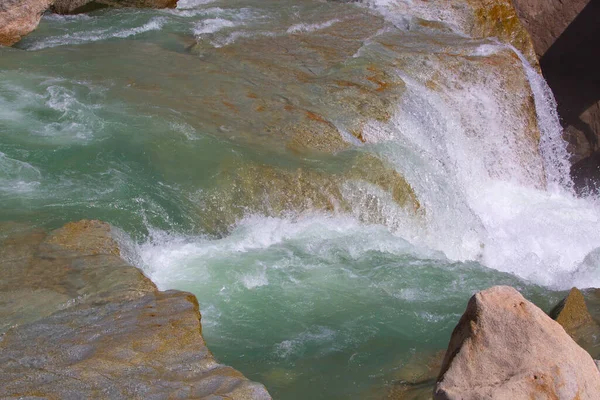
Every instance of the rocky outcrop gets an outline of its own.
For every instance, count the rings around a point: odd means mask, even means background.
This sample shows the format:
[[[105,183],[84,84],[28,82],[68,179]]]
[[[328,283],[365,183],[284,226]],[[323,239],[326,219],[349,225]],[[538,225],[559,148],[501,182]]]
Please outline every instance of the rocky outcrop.
[[[575,18],[591,0],[573,0],[566,2],[559,0],[512,0],[513,3],[519,17],[532,38],[536,53],[540,59]]]
[[[88,12],[98,9],[110,7],[119,8],[152,8],[156,9],[169,8],[175,8],[178,0],[54,0],[52,7],[52,11],[61,14],[74,14]]]
[[[498,286],[480,292],[473,296],[452,335],[433,397],[440,400],[510,399],[540,398],[549,399],[596,399],[600,390],[600,374],[592,358],[569,337],[562,327],[511,287]]]
[[[10,46],[14,44],[37,27],[42,15],[48,8],[53,0],[4,0],[0,2],[0,45],[6,46]]]
[[[0,345],[0,398],[100,398],[147,399],[186,398],[271,399],[263,385],[249,381],[239,372],[216,361],[203,341],[198,303],[192,294],[178,291],[160,292],[140,271],[124,262],[110,225],[97,221],[81,221],[69,224],[48,234],[41,230],[14,225],[0,227],[11,233],[3,235],[0,250],[0,332],[4,332]]]

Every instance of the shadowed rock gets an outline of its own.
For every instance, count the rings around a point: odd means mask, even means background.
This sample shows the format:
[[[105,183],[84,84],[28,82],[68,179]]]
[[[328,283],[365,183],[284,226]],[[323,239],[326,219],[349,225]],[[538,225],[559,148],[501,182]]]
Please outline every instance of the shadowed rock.
[[[49,398],[110,398],[145,399],[188,398],[271,399],[263,385],[249,381],[239,372],[216,361],[202,339],[198,302],[192,294],[178,291],[161,292],[137,269],[126,264],[119,256],[119,248],[109,225],[98,221],[81,221],[69,224],[46,235],[42,230],[22,228],[18,233],[5,236],[0,249],[0,314],[2,331],[6,331],[0,342],[0,398],[40,397]]]
[[[497,286],[478,293],[471,298],[466,310],[454,331],[442,367],[434,395],[435,399],[453,400],[527,398],[596,400],[600,389],[600,374],[592,358],[569,337],[562,327],[511,287]]]
[[[74,14],[88,12],[103,8],[111,7],[116,8],[122,8],[126,7],[133,8],[152,8],[156,9],[169,8],[175,8],[177,4],[177,0],[54,0],[52,7],[52,11],[61,14]]]

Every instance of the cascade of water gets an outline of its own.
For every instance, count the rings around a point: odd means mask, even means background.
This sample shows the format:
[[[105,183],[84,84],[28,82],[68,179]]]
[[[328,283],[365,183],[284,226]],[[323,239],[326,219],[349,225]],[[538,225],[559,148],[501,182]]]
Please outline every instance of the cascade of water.
[[[562,135],[562,128],[557,111],[557,105],[551,89],[543,77],[530,64],[522,53],[512,45],[507,45],[520,59],[529,82],[534,98],[539,128],[541,132],[540,143],[540,151],[544,159],[544,166],[549,189],[556,190],[562,189],[572,192],[573,184],[570,174],[570,168],[569,155],[567,151],[567,144]]]

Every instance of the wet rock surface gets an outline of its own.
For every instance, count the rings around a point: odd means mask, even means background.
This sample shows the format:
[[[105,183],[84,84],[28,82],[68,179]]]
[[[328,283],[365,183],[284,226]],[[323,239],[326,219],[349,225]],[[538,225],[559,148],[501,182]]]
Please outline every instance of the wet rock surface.
[[[119,8],[127,7],[138,8],[154,8],[158,9],[167,8],[175,8],[178,0],[55,0],[51,8],[53,12],[61,14],[74,14],[93,11],[98,9],[110,7]]]
[[[53,398],[204,398],[269,399],[269,394],[262,385],[248,381],[241,373],[216,361],[206,346],[202,337],[198,303],[192,294],[176,291],[160,292],[139,270],[126,264],[119,256],[119,248],[109,225],[98,221],[82,221],[68,224],[48,234],[41,230],[11,225],[1,227],[16,234],[4,235],[0,249],[2,264],[0,268],[0,327],[4,333],[0,341],[0,398],[40,397]]]
[[[572,288],[568,295],[550,312],[550,316],[560,324],[571,337],[595,359],[600,358],[600,326],[592,316],[588,310],[585,298],[582,292],[576,288]]]
[[[471,298],[466,310],[452,335],[436,387],[434,399],[471,399],[492,398],[496,399],[519,398],[596,399],[600,389],[600,374],[591,356],[573,341],[560,325],[548,317],[544,312],[528,301],[513,288],[505,286],[496,286],[478,293]]]

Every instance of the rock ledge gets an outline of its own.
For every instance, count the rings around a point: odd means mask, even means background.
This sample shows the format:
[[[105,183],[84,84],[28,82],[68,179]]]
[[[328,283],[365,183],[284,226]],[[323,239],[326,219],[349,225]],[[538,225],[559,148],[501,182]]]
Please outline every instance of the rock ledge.
[[[200,315],[197,300],[192,294],[178,291],[158,291],[154,284],[135,268],[126,264],[119,256],[119,249],[108,224],[98,221],[81,221],[69,224],[48,234],[40,230],[14,225],[0,227],[0,333],[5,332],[0,341],[0,398],[47,398],[176,399],[199,398],[222,399],[270,399],[268,392],[261,384],[251,382],[235,369],[218,363],[208,349],[201,335]],[[2,229],[12,233],[3,236]]]

